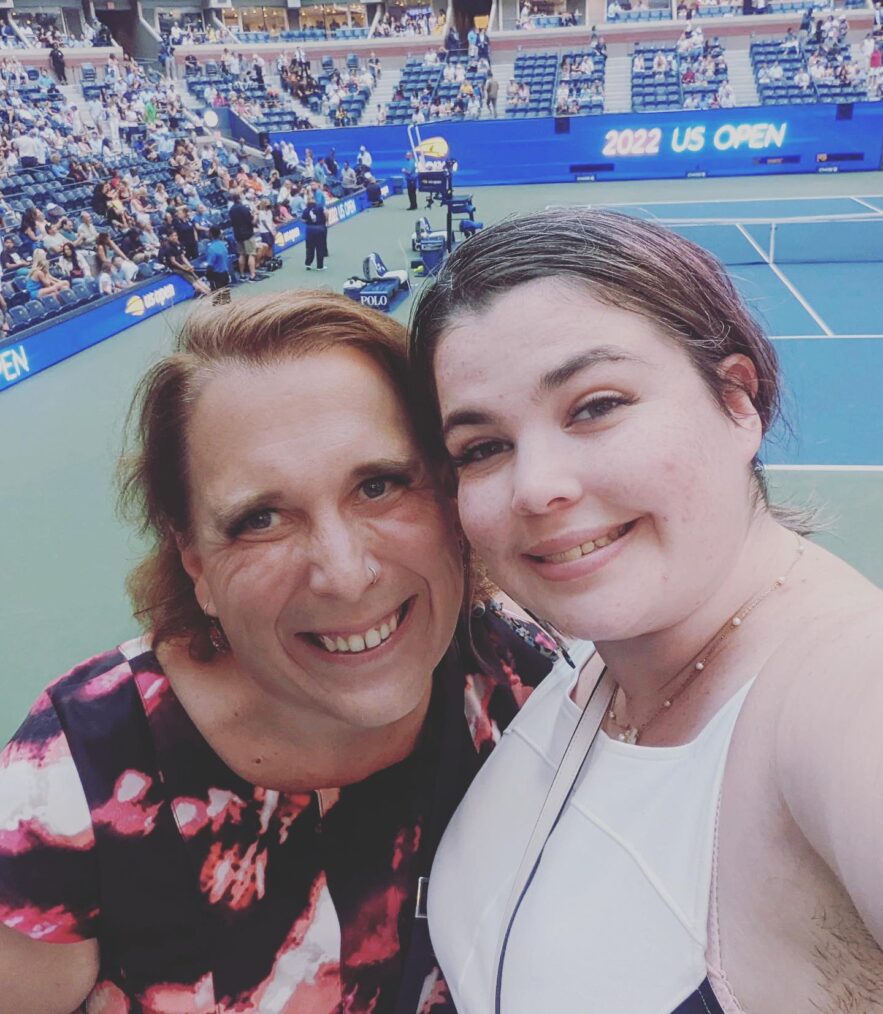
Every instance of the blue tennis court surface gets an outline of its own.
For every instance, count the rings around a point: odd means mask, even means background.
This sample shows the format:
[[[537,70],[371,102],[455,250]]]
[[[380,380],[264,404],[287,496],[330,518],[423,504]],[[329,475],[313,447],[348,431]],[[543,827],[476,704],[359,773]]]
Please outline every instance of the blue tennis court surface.
[[[770,439],[765,456],[770,465],[883,471],[883,199],[883,195],[852,197],[735,200],[609,205],[619,211],[663,222],[717,255],[727,266],[737,286],[776,343],[786,383],[785,414],[792,432],[780,426]],[[862,220],[788,221],[827,216],[863,216]],[[756,219],[777,219],[776,227]]]

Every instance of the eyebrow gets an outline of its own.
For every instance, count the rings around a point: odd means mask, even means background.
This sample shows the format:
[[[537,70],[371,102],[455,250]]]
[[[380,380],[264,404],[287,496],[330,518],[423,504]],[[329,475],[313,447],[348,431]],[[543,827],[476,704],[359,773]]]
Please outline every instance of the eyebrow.
[[[578,373],[582,371],[605,363],[626,361],[637,362],[645,361],[622,348],[609,345],[603,345],[573,356],[557,367],[541,376],[538,386],[541,391],[550,392],[562,386]]]
[[[641,358],[619,347],[610,345],[602,345],[570,357],[557,367],[541,376],[538,382],[538,391],[549,392],[561,387],[581,371],[606,363],[627,361],[645,363]],[[485,425],[493,422],[493,417],[487,412],[468,408],[452,412],[444,422],[442,436],[446,437],[456,427]]]

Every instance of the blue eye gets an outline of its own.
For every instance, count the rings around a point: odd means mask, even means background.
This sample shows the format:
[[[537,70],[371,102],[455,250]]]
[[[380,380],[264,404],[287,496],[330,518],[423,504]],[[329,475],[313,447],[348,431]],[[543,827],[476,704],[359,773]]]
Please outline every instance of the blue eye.
[[[252,514],[243,520],[243,529],[251,530],[255,531],[268,529],[272,526],[275,512],[268,509],[263,509]]]

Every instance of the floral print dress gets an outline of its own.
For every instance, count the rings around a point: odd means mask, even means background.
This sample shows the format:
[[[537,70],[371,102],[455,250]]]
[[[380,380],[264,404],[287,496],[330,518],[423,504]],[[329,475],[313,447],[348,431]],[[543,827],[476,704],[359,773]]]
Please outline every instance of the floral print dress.
[[[435,1014],[453,1011],[448,991],[415,914],[419,876],[428,871],[437,838],[478,768],[529,693],[549,670],[554,645],[534,628],[511,622],[493,607],[474,625],[473,636],[483,669],[468,650],[469,664],[447,660],[437,671],[425,730],[412,756],[349,787],[320,793],[286,793],[251,785],[228,768],[203,739],[176,697],[146,637],[83,662],[46,689],[0,757],[0,921],[36,940],[59,943],[98,939],[101,959],[99,978],[83,1009],[92,1014],[200,1014],[257,1011],[277,1014],[379,1014],[402,1010],[402,979],[418,982],[408,1011]]]

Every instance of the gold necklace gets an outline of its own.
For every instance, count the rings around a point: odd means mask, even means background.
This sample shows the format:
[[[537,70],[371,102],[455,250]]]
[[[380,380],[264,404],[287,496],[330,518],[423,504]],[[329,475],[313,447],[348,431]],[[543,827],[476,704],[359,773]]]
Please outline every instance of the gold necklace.
[[[652,723],[682,695],[705,670],[710,661],[716,656],[730,635],[738,631],[747,617],[774,591],[782,587],[802,557],[806,546],[805,542],[798,536],[797,555],[783,575],[779,576],[771,586],[748,601],[724,624],[689,663],[676,673],[666,685],[671,685],[683,673],[689,671],[687,678],[640,726],[624,725],[618,721],[614,706],[620,690],[619,685],[614,692],[607,718],[620,730],[616,738],[620,741],[631,744],[637,744],[641,736]]]

